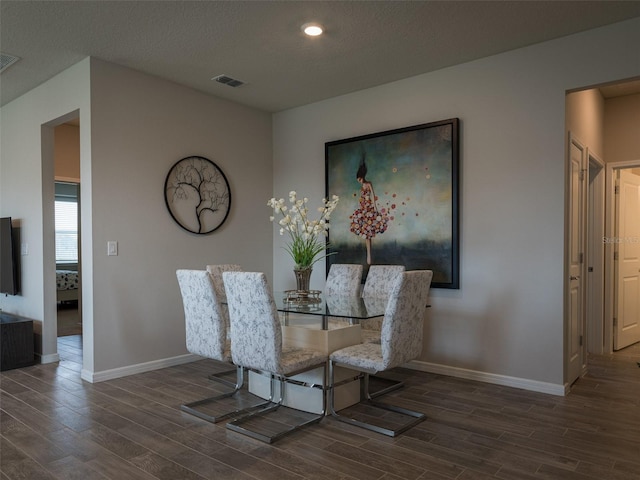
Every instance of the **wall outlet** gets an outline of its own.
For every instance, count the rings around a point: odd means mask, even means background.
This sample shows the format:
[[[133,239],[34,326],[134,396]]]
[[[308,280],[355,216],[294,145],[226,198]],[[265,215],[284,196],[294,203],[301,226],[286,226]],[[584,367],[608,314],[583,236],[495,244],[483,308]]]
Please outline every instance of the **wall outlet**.
[[[108,241],[107,244],[107,255],[110,256],[117,256],[118,254],[118,242],[116,241]]]
[[[28,255],[28,243],[21,243],[21,255],[24,256]]]

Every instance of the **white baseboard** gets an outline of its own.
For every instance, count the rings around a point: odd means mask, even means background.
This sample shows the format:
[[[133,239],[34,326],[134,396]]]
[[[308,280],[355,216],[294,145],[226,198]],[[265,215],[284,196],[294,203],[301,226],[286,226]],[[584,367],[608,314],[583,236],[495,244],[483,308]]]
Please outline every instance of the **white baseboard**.
[[[570,388],[566,385],[557,384],[501,375],[420,361],[413,361],[403,366],[414,370],[500,385],[548,394],[563,396],[567,394]],[[81,372],[81,378],[86,381],[94,383],[146,372],[200,360],[202,357],[191,354],[186,354],[180,356],[152,361],[94,373],[84,369]],[[45,362],[43,356],[42,363],[51,363],[58,360],[58,354],[45,356],[57,359]]]
[[[420,361],[412,361],[404,365],[404,367],[415,370],[471,380],[500,385],[554,395],[563,396],[568,393],[568,387],[564,385],[538,381],[483,372]]]
[[[82,379],[91,383],[99,382],[160,369],[177,365],[188,363],[203,359],[199,355],[186,354],[175,357],[168,358],[112,369],[99,372],[92,372],[82,368],[81,375]]]
[[[41,364],[45,364],[59,362],[60,358],[58,353],[53,354],[43,355],[36,353],[35,356],[40,358],[40,362]]]

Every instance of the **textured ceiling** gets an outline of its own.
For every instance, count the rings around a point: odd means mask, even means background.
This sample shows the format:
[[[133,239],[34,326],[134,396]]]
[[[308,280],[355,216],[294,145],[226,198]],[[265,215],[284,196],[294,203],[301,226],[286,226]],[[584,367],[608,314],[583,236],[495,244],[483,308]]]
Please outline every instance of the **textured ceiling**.
[[[272,112],[306,104],[619,21],[640,16],[640,1],[23,1],[1,0],[0,5],[0,51],[22,58],[0,75],[0,100],[3,105],[32,89],[87,56],[92,56],[170,80],[216,96]],[[324,24],[327,33],[317,38],[306,38],[299,27],[310,20]],[[221,73],[248,83],[236,89],[210,80]]]

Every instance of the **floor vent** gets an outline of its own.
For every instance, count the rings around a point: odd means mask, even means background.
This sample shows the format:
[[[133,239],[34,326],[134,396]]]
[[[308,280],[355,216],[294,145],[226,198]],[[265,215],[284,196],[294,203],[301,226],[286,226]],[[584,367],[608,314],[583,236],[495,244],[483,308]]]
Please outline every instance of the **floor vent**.
[[[20,60],[20,57],[15,56],[3,53],[0,53],[0,73],[4,72],[8,68],[19,60]]]
[[[218,82],[235,88],[240,86],[245,85],[246,82],[241,81],[228,76],[223,74],[224,75],[219,75],[212,78],[212,80],[214,80]]]

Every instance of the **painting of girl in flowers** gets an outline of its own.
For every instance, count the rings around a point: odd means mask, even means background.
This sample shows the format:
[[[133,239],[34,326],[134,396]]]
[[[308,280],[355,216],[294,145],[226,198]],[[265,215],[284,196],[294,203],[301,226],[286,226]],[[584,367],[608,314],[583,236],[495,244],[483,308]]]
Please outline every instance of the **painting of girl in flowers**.
[[[361,183],[359,203],[358,207],[350,217],[350,231],[359,237],[364,238],[366,249],[366,260],[368,265],[372,264],[371,247],[373,238],[378,234],[384,233],[387,229],[389,218],[385,208],[379,209],[377,205],[377,198],[374,191],[373,185],[367,178],[367,168],[364,154],[356,174],[357,183]]]
[[[409,270],[429,269],[434,271],[433,288],[459,288],[458,193],[458,118],[325,143],[326,177],[327,192],[339,195],[341,201],[332,215],[328,243],[327,272],[332,263],[347,263],[362,264],[366,272],[371,264],[402,264]]]

